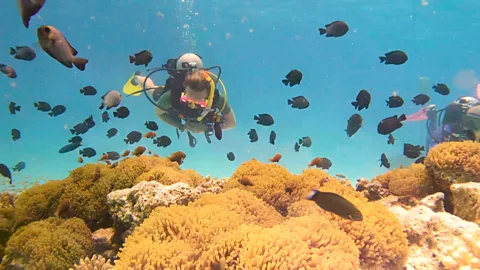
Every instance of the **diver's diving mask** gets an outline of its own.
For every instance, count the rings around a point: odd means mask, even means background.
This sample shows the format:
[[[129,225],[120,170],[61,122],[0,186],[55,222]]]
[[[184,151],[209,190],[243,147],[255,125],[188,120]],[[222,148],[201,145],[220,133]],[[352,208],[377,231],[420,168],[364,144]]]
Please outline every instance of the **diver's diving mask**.
[[[184,92],[183,91],[181,95],[180,102],[181,102],[186,105],[191,109],[205,109],[207,106],[207,101],[201,101],[195,100],[186,96]]]

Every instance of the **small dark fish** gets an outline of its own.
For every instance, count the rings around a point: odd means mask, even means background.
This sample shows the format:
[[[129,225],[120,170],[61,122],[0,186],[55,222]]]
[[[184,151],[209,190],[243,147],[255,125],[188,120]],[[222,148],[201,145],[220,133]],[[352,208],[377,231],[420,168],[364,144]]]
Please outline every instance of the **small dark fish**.
[[[108,138],[112,138],[114,136],[118,133],[118,130],[115,128],[110,128],[107,132],[107,136]]]
[[[324,210],[337,215],[345,219],[356,221],[363,221],[363,216],[359,209],[353,204],[349,201],[343,197],[337,194],[328,192],[322,192],[318,190],[314,189],[312,193],[305,199],[309,200],[314,201],[318,206]]]
[[[34,50],[30,47],[26,46],[16,46],[16,48],[10,47],[10,55],[15,55],[14,58],[17,59],[27,61],[31,61],[35,59],[36,58],[36,54]]]
[[[171,140],[168,136],[162,136],[153,140],[153,143],[157,145],[157,147],[161,147],[165,148],[169,146],[170,145],[172,141]]]
[[[326,34],[326,37],[336,37],[334,38],[340,37],[344,35],[349,31],[349,27],[348,26],[345,22],[341,21],[335,21],[331,23],[326,25],[325,24],[325,28],[319,28],[320,35],[322,35]]]
[[[291,194],[293,191],[294,190],[290,187],[286,187],[285,189],[285,193]]]
[[[424,164],[425,157],[421,157],[419,158],[414,162],[417,164]]]
[[[380,121],[377,127],[377,132],[382,135],[388,135],[403,126],[403,123],[400,122],[406,120],[406,116],[407,115],[403,114],[399,117],[397,115],[390,117],[386,118]]]
[[[142,134],[140,132],[136,131],[131,131],[124,140],[126,144],[132,144],[136,143],[140,141],[142,137]]]
[[[0,164],[0,175],[9,179],[9,183],[12,184],[13,180],[12,182],[12,177],[10,169],[5,165],[4,164]]]
[[[19,172],[26,168],[26,163],[22,161],[18,163],[13,167],[13,171],[17,171]]]
[[[294,148],[295,152],[299,152],[300,146],[300,145],[296,142],[294,146]]]
[[[423,146],[408,144],[409,143],[405,143],[404,146],[403,155],[411,159],[418,158],[421,154],[420,152],[425,150]]]
[[[230,161],[234,161],[235,160],[235,156],[233,152],[229,152],[228,154],[227,152],[227,159]]]
[[[389,134],[387,144],[392,144],[393,145],[395,141],[395,139],[392,134]]]
[[[102,114],[102,122],[106,123],[110,120],[109,115],[107,111],[104,111]]]
[[[144,50],[140,52],[133,55],[135,56],[129,56],[129,59],[130,63],[135,63],[133,64],[137,66],[141,65],[145,65],[146,68],[151,61],[152,61],[153,57],[152,53],[151,52],[147,50]]]
[[[19,11],[22,18],[23,23],[26,28],[28,28],[29,24],[30,18],[38,13],[45,3],[46,0],[17,0]]]
[[[144,125],[146,126],[146,128],[152,131],[156,131],[158,130],[158,126],[156,122],[154,121],[146,121]]]
[[[75,136],[73,137],[67,141],[74,144],[80,144],[82,141],[83,140],[82,137],[78,136]]]
[[[298,144],[308,148],[309,147],[311,147],[312,143],[312,141],[310,137],[306,136],[301,139],[299,139]]]
[[[249,136],[250,142],[257,142],[258,140],[258,135],[255,129],[249,129],[251,130],[247,133]]]
[[[78,51],[74,48],[60,31],[54,27],[50,25],[41,25],[37,30],[37,35],[39,43],[42,49],[52,58],[56,60],[63,65],[68,68],[73,68],[74,65],[79,71],[84,71],[88,60],[83,58],[77,57]]]
[[[271,131],[269,141],[270,144],[275,145],[276,135],[275,131]]]
[[[127,107],[123,106],[120,106],[114,113],[113,111],[113,116],[120,119],[124,119],[128,117],[130,113],[129,109]]]
[[[76,124],[70,131],[73,135],[78,135],[85,134],[89,129],[89,127],[84,123],[78,123],[80,124]]]
[[[347,177],[345,175],[341,174],[335,174],[335,176],[339,177],[338,178],[344,179]]]
[[[185,153],[181,151],[176,151],[178,152],[173,153],[169,156],[166,158],[173,162],[175,162],[179,165],[183,164],[184,161],[186,157],[186,155]]]
[[[362,90],[357,94],[356,101],[350,103],[354,106],[354,108],[359,110],[357,111],[360,111],[365,108],[366,109],[368,109],[370,104],[371,98],[371,94],[366,90]]]
[[[396,108],[401,107],[404,103],[404,99],[397,95],[393,95],[389,97],[389,100],[386,100],[387,106],[390,108]]]
[[[180,137],[180,133],[178,127],[176,130],[177,139],[181,138]]]
[[[138,146],[137,149],[136,147],[132,153],[132,156],[137,156],[137,157],[142,155],[146,150],[146,147],[142,146]]]
[[[99,108],[101,110],[105,108],[106,106],[106,110],[109,110],[111,108],[117,107],[121,102],[122,100],[122,96],[118,91],[114,90],[109,90],[105,95],[101,97],[102,99],[102,103]]]
[[[120,157],[119,153],[114,151],[110,151],[105,153],[104,152],[102,159],[104,156],[104,160],[112,160],[114,161],[119,159]]]
[[[299,70],[293,69],[284,77],[287,79],[283,79],[282,82],[285,86],[288,86],[292,87],[292,86],[300,84],[301,81],[303,77],[303,75]]]
[[[81,89],[80,88],[80,93],[86,96],[92,96],[97,94],[97,90],[92,86],[87,86],[85,87]]]
[[[17,129],[12,129],[11,132],[12,140],[15,141],[19,140],[21,137],[21,132]]]
[[[433,86],[434,91],[442,95],[448,95],[450,92],[450,90],[448,86],[442,83],[440,83],[438,84]]]
[[[359,129],[363,126],[363,119],[360,114],[354,114],[348,119],[347,124],[347,128],[345,131],[347,132],[347,136],[350,137],[357,133]]]
[[[17,111],[20,112],[21,108],[21,106],[16,106],[16,103],[14,102],[10,102],[8,109],[9,107],[9,111],[11,115],[15,115]]]
[[[88,128],[89,129],[93,128],[96,124],[93,119],[93,115],[91,115],[86,119],[85,118],[84,123]]]
[[[259,116],[254,116],[254,120],[256,120],[258,124],[266,126],[270,126],[274,124],[274,120],[272,116],[268,114],[259,114]]]
[[[420,94],[416,96],[412,99],[412,102],[416,104],[417,105],[423,105],[427,103],[430,99],[430,97],[428,95],[424,94]]]
[[[288,105],[291,105],[292,108],[303,109],[305,109],[309,107],[309,101],[303,96],[299,96],[292,98],[287,101]]]
[[[394,50],[396,51],[392,51],[385,54],[385,56],[381,56],[379,57],[380,61],[380,63],[384,63],[384,61],[386,65],[392,64],[395,65],[400,65],[405,63],[408,59],[408,57],[405,52],[398,50]]]
[[[34,107],[38,108],[36,109],[43,112],[49,112],[51,109],[51,107],[49,103],[40,101],[41,102],[36,102],[34,103]]]
[[[312,166],[316,166],[314,167],[321,168],[327,170],[332,166],[332,162],[327,158],[316,157],[310,162],[309,167]]]
[[[62,105],[56,105],[56,106],[52,108],[51,112],[48,113],[48,115],[54,117],[58,116],[62,114],[66,111],[66,107]]]
[[[79,150],[79,154],[83,156],[84,157],[86,157],[90,158],[95,156],[96,154],[96,153],[95,149],[91,148],[92,147],[89,147]]]
[[[187,133],[189,141],[189,146],[193,148],[196,146],[197,142],[196,138],[193,135],[190,131],[187,131]]]
[[[383,167],[390,168],[390,164],[388,159],[385,154],[386,153],[382,153],[380,161],[381,161],[380,167],[385,166]]]
[[[241,177],[243,178],[240,178],[237,180],[241,185],[246,186],[254,186],[254,185],[253,181],[249,178],[245,177]]]
[[[76,144],[78,143],[71,143],[69,144],[68,144],[62,147],[59,151],[59,153],[65,153],[70,152],[75,150],[82,145],[80,143]]]
[[[273,157],[268,160],[271,162],[273,162],[278,163],[282,157],[282,155],[278,153]]]
[[[16,72],[13,68],[9,66],[4,64],[0,64],[0,71],[8,77],[13,79],[18,77]]]

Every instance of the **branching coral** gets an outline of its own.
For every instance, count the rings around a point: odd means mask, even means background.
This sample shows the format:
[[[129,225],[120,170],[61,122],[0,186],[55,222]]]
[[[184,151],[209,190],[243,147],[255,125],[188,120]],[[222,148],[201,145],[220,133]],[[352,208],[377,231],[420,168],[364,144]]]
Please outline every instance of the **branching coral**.
[[[427,176],[427,172],[423,164],[413,164],[406,168],[397,168],[387,172],[372,179],[372,182],[377,181],[381,183],[382,187],[388,189],[393,195],[400,196],[412,196],[422,198],[432,192],[432,186],[431,179]]]
[[[408,256],[408,244],[406,236],[398,219],[385,207],[377,202],[367,202],[366,198],[358,192],[348,188],[338,181],[332,180],[322,186],[321,191],[333,192],[343,196],[358,207],[362,213],[364,218],[363,222],[355,222],[341,218],[333,214],[326,212],[310,201],[300,201],[295,203],[289,207],[289,216],[320,215],[328,216],[331,221],[337,227],[346,233],[355,243],[360,252],[360,262],[363,269],[401,269],[405,262]]]
[[[5,251],[5,256],[2,263],[2,267],[17,266],[27,269],[39,269],[60,270],[67,269],[80,259],[90,255],[93,249],[90,231],[83,220],[77,218],[66,220],[55,218],[48,218],[48,219],[34,222],[22,227],[14,233],[8,242]]]
[[[290,174],[286,168],[276,164],[265,164],[253,159],[240,165],[225,186],[225,190],[237,188],[253,192],[259,198],[263,199],[266,203],[276,208],[282,215],[286,215],[288,205],[303,198],[308,191],[318,186],[328,178],[328,174],[318,169],[308,169],[304,171],[302,175],[296,175]],[[246,186],[241,184],[238,180],[243,178],[247,178],[253,182],[253,186]]]
[[[113,269],[113,265],[112,265],[103,257],[99,255],[96,254],[91,257],[86,257],[85,259],[81,259],[79,263],[74,265],[74,268],[70,268],[69,270],[108,270]]]
[[[194,170],[186,170],[182,171],[177,163],[166,160],[164,161],[169,163],[166,166],[163,161],[161,164],[157,165],[150,170],[140,175],[136,180],[136,184],[142,181],[156,181],[164,185],[169,185],[181,182],[188,184],[193,187],[197,186],[206,181],[203,177]]]

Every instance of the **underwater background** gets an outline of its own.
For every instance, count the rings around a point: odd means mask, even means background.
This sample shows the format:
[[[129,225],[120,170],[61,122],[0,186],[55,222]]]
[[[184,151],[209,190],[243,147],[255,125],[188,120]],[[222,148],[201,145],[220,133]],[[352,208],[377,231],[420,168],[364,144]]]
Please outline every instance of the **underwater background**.
[[[216,177],[229,177],[242,162],[255,158],[265,163],[278,152],[284,155],[279,163],[293,173],[300,173],[314,157],[327,157],[332,161],[331,174],[341,173],[349,179],[370,178],[388,170],[379,166],[380,154],[386,153],[393,165],[409,165],[415,160],[402,158],[403,143],[424,144],[426,133],[425,122],[408,122],[395,132],[396,144],[387,146],[387,136],[377,134],[376,127],[379,121],[389,116],[414,113],[421,109],[410,101],[418,93],[427,93],[432,97],[429,103],[441,108],[461,96],[475,95],[479,57],[476,36],[480,18],[474,1],[385,1],[255,1],[47,1],[44,8],[32,18],[28,29],[21,24],[16,1],[0,0],[0,14],[4,25],[0,46],[0,63],[13,67],[19,76],[15,79],[0,75],[0,139],[1,145],[0,162],[12,167],[20,161],[26,162],[26,169],[13,175],[14,187],[4,181],[3,190],[18,189],[23,184],[65,178],[72,169],[82,165],[77,162],[79,149],[92,146],[98,155],[83,163],[96,163],[103,152],[132,150],[141,145],[163,157],[177,151],[183,151],[188,155],[181,167]],[[162,66],[167,60],[187,52],[193,52],[202,56],[205,67],[217,65],[222,67],[222,79],[226,87],[228,100],[234,111],[238,123],[235,129],[226,131],[221,142],[213,138],[209,145],[202,134],[196,134],[198,142],[195,148],[190,148],[185,132],[177,140],[174,129],[160,121],[154,114],[154,108],[144,96],[123,98],[122,104],[130,109],[131,115],[125,119],[111,118],[107,124],[101,122],[100,97],[109,90],[120,90],[134,72]],[[79,56],[89,60],[85,71],[65,68],[41,50],[37,42],[36,28],[43,24],[56,26],[79,52]],[[371,91],[372,101],[370,108],[360,112],[364,120],[363,127],[350,139],[345,132],[348,118],[356,112],[351,103],[362,88]],[[134,129],[146,134],[145,121],[156,121],[159,125],[157,136],[167,135],[173,140],[168,148],[159,148],[146,138],[134,145],[126,145],[123,138]],[[75,151],[63,154],[57,152],[73,135],[68,130],[91,115],[95,118],[96,126],[83,135],[83,146]],[[342,38],[327,38],[319,35],[318,28],[336,20],[346,21],[351,30]],[[380,64],[378,57],[396,49],[405,51],[409,58],[406,64],[398,66]],[[38,57],[32,62],[19,61],[9,55],[9,47],[32,46]],[[58,117],[51,117],[33,107],[36,101],[45,101],[53,105],[63,104],[68,110]],[[151,50],[154,58],[147,68],[130,64],[127,57],[143,50]],[[281,81],[292,68],[303,72],[302,84],[292,87],[284,86]],[[296,110],[287,105],[287,99],[304,95],[311,102],[307,110]],[[406,105],[395,109],[387,108],[385,101],[394,91],[404,98]],[[252,117],[262,113],[270,113],[276,121],[270,128],[256,124]],[[433,92],[432,85],[445,82],[453,92],[447,97]],[[301,147],[299,152],[294,151],[294,143],[307,135],[314,141],[310,148]],[[94,96],[82,96],[78,90],[88,85],[94,86],[99,93]],[[8,106],[12,100],[23,109],[15,115],[9,115]],[[247,132],[254,127],[260,136],[258,142],[250,143]],[[13,141],[10,134],[12,127],[21,130],[21,140]],[[105,132],[113,126],[119,130],[118,135],[108,140]],[[277,133],[276,145],[268,144],[271,129]],[[152,78],[158,85],[168,77],[157,73]],[[232,162],[225,156],[232,151],[237,158]]]

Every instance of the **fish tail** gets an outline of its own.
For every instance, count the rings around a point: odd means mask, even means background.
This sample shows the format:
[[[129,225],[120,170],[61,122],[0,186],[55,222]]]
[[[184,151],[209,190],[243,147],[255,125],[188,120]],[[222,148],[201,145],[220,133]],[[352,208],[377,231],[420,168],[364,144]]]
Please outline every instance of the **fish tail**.
[[[12,47],[10,47],[10,55],[15,55],[16,54],[16,50]]]
[[[291,105],[295,102],[292,101],[294,100],[288,99],[287,103],[289,104],[287,105]]]
[[[118,117],[118,113],[117,112],[113,112],[113,115],[114,117]]]
[[[286,87],[289,83],[289,80],[287,79],[283,79],[282,82]]]
[[[319,28],[320,35],[324,35],[327,31],[327,29],[325,28]]]
[[[82,89],[84,88],[80,89],[80,93],[83,94],[84,94],[84,89]]]
[[[359,103],[355,101],[356,102],[351,102],[351,106],[352,104],[355,108],[356,110],[358,107]]]
[[[16,111],[20,111],[21,110],[21,106],[16,106],[15,109]]]
[[[134,63],[135,61],[136,60],[134,56],[129,56],[129,61],[130,63]]]
[[[77,69],[82,70],[80,71],[84,71],[85,69],[86,64],[88,63],[88,60],[83,58],[75,58],[73,62],[73,63]]]
[[[407,118],[405,114],[402,114],[399,119],[399,121],[405,121]]]
[[[434,86],[431,88],[436,90],[437,86],[436,85],[432,85]]]
[[[36,107],[38,107],[38,103],[36,102],[34,102],[34,107],[38,108]]]
[[[124,141],[127,145],[128,143],[128,139],[124,139]]]
[[[83,155],[84,151],[83,150],[79,150],[79,154],[82,155]]]
[[[102,101],[102,103],[99,107],[99,108],[101,111],[104,107],[104,103]]]
[[[390,104],[390,103],[387,99],[386,101],[386,105],[389,106]]]
[[[300,138],[298,141],[298,144],[302,144],[303,142],[302,138],[301,140]]]
[[[379,59],[380,59],[380,63],[384,63],[386,61],[386,57],[384,56],[380,56]]]
[[[423,145],[419,150],[424,151],[425,149]]]
[[[305,198],[308,200],[313,200],[314,196],[319,193],[319,191],[315,189],[313,189],[311,193]]]
[[[259,117],[258,116],[254,116],[254,120],[259,120]]]
[[[49,112],[48,115],[50,116],[54,116],[54,113],[53,112]]]
[[[75,134],[75,129],[70,129],[70,132],[73,134]]]

